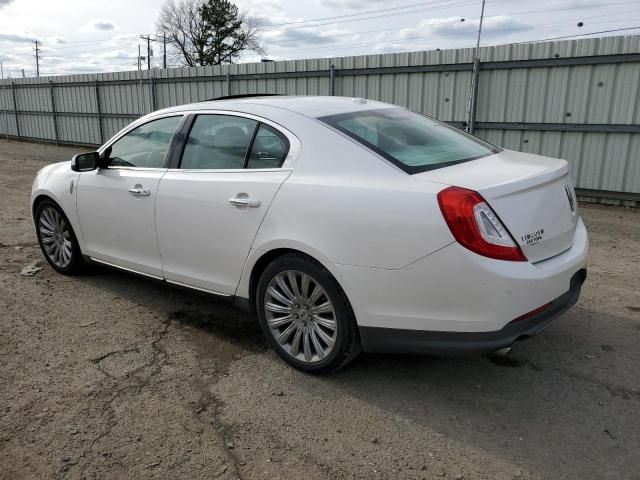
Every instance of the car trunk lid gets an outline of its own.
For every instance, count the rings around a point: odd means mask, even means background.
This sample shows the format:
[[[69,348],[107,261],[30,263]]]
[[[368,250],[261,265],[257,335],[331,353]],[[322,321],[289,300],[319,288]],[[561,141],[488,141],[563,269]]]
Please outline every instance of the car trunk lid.
[[[448,167],[429,171],[412,176],[417,179],[433,181],[447,185],[453,185],[474,190],[481,194],[499,217],[510,232],[528,260],[535,263],[557,255],[571,247],[578,219],[576,199],[567,162],[563,160],[512,151],[505,150],[494,155]]]

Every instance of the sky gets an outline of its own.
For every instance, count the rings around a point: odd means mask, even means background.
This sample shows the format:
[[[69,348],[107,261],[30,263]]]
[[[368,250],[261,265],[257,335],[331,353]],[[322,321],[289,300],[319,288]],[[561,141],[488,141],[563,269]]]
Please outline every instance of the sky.
[[[261,19],[259,38],[267,58],[275,60],[345,56],[381,53],[470,47],[475,45],[482,0],[294,0],[235,0],[238,7],[247,14]],[[146,43],[139,35],[153,35],[162,0],[0,0],[0,60],[3,64],[3,76],[19,77],[23,68],[26,76],[36,76],[34,41],[39,40],[41,55],[40,76],[81,73],[137,70],[138,44],[146,50]],[[636,29],[596,35],[640,34],[640,0],[486,0],[481,46],[518,42],[636,27]],[[162,44],[152,41],[152,67],[161,67]],[[241,57],[242,62],[260,61],[260,56],[249,52]],[[170,57],[169,66],[179,66]]]

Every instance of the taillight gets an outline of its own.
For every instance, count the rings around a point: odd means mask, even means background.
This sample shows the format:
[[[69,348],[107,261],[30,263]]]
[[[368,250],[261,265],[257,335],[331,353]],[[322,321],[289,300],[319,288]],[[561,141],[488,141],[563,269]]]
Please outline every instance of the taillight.
[[[478,192],[459,187],[451,186],[438,193],[438,201],[445,220],[458,243],[478,254],[495,259],[511,261],[528,261],[523,253],[499,218]]]

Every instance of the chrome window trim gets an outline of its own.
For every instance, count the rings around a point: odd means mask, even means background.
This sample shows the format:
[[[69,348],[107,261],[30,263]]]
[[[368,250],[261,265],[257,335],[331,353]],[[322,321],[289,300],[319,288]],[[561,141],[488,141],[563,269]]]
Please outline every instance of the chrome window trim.
[[[281,167],[270,169],[246,169],[242,168],[238,169],[170,169],[170,171],[185,171],[199,172],[201,171],[212,172],[252,170],[258,171],[261,170],[272,170],[279,171],[293,168],[299,157],[301,149],[301,143],[297,136],[281,125],[269,119],[254,114],[229,110],[205,109],[200,110],[189,110],[182,113],[193,115],[221,115],[242,117],[262,123],[271,127],[286,137],[289,142],[289,151],[281,166]],[[185,142],[189,139],[187,135]]]
[[[179,117],[183,117],[187,114],[184,112],[173,112],[169,113],[161,114],[152,117],[146,116],[140,118],[125,127],[117,133],[112,137],[97,150],[100,154],[109,146],[110,146],[122,137],[134,129],[149,122],[160,119],[174,116]]]
[[[127,170],[136,171],[148,171],[153,172],[164,171],[168,169],[165,167],[140,167],[118,166],[110,166],[105,170],[122,170],[129,171]]]
[[[167,169],[167,172],[174,172],[197,173],[247,173],[254,172],[258,173],[273,172],[291,172],[293,169],[290,167],[285,168],[279,167],[277,168],[273,168],[251,169],[246,168],[228,169],[191,169],[171,168]]]
[[[149,122],[163,118],[175,116],[200,115],[219,115],[236,116],[254,120],[272,127],[286,137],[289,142],[289,150],[287,155],[280,168],[265,169],[168,169],[170,171],[212,172],[213,171],[221,172],[225,171],[242,171],[246,170],[263,171],[268,170],[281,171],[287,169],[292,169],[299,157],[301,149],[301,143],[297,136],[280,124],[269,119],[254,114],[229,110],[208,109],[196,110],[191,109],[178,112],[174,111],[150,116],[145,116],[133,122],[115,135],[104,144],[97,150],[100,154],[107,148],[134,129]],[[109,167],[109,169],[126,169],[137,170],[139,169],[156,171],[161,170],[167,170],[166,167],[122,167]]]

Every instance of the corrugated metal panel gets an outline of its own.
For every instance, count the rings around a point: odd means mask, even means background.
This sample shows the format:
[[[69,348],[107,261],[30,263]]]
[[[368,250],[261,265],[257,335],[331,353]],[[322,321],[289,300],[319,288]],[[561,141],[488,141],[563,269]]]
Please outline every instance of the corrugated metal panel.
[[[118,72],[93,75],[68,75],[52,78],[11,79],[0,83],[0,132],[28,137],[54,140],[56,121],[60,142],[100,143],[100,126],[105,140],[136,118],[152,110],[231,94],[266,93],[309,95],[327,95],[331,94],[330,67],[335,66],[334,90],[336,95],[374,99],[401,105],[445,121],[466,122],[474,48],[453,50],[384,54],[136,72]],[[640,35],[626,36],[485,47],[480,50],[481,62],[538,62],[534,68],[523,64],[506,68],[482,69],[480,73],[476,121],[510,124],[500,128],[477,130],[477,135],[507,148],[563,158],[570,162],[576,184],[579,188],[640,193],[640,133],[579,132],[579,124],[637,126],[640,122],[640,61],[622,63],[584,62],[580,57],[607,55],[631,55],[640,53]],[[547,131],[543,128],[529,129],[519,124],[566,125],[576,131]],[[393,67],[434,66],[430,71],[393,71]],[[58,116],[52,116],[51,84]],[[571,60],[571,65],[554,63],[555,59]],[[18,112],[14,114],[14,94]]]

